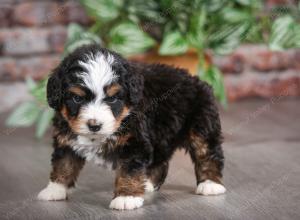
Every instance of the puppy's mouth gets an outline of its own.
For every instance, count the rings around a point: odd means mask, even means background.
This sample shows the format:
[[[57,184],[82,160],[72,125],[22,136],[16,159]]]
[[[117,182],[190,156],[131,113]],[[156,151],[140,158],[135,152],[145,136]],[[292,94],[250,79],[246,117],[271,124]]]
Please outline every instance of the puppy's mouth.
[[[109,138],[109,136],[108,135],[98,134],[91,134],[81,133],[77,133],[78,137],[84,138],[85,140],[89,140],[89,144],[84,147],[87,147],[100,146],[106,142]]]
[[[78,135],[82,136],[92,139],[90,138],[97,139],[102,139],[104,140],[108,138],[109,136],[110,135],[100,133],[98,132],[90,132],[86,133],[80,132],[74,132]]]

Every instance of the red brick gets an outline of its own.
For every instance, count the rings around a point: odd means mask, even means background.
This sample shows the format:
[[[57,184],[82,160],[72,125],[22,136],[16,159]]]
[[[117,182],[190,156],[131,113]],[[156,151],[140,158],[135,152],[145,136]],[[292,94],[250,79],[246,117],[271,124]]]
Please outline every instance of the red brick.
[[[55,2],[49,2],[26,2],[18,4],[17,4],[13,14],[13,19],[15,24],[27,26],[34,26],[49,25],[57,23],[65,23],[65,19],[64,12],[65,14],[65,9],[63,4],[59,4]]]
[[[25,75],[29,75],[35,79],[41,79],[47,75],[48,75],[51,70],[56,67],[60,60],[60,56],[37,56],[39,57],[34,57],[26,59],[23,59],[19,60],[18,64],[22,73],[21,75],[23,79]]]
[[[64,49],[64,45],[66,41],[67,37],[67,28],[65,27],[57,27],[52,29],[51,29],[49,34],[49,38],[48,38],[50,46],[51,47],[53,52],[62,53]]]
[[[16,63],[16,60],[12,58],[0,58],[0,81],[14,81],[19,79],[21,77],[19,76],[20,72]]]
[[[41,56],[25,58],[17,58],[19,59],[11,58],[0,58],[0,81],[11,81],[24,80],[26,76],[30,76],[38,80],[43,78],[44,77],[59,63],[60,57],[59,55],[48,55],[44,56]]]
[[[66,22],[68,23],[75,22],[73,23],[78,23],[84,25],[88,25],[92,23],[92,19],[88,17],[88,16],[85,10],[80,4],[79,2],[74,1],[70,1],[65,4],[66,14]]]
[[[1,3],[0,6],[0,27],[6,27],[11,25],[11,16],[13,9],[13,8],[12,4],[8,3]]]
[[[292,67],[295,68],[295,69],[300,71],[300,49],[298,49],[294,51],[294,55],[292,61]]]
[[[21,1],[19,0],[1,0],[1,4],[13,4],[17,2],[17,1]]]
[[[267,0],[265,3],[266,6],[268,7],[272,7],[276,6],[285,5],[289,4],[294,3],[297,1],[295,0]]]
[[[279,52],[269,50],[268,47],[261,45],[244,45],[240,47],[233,53],[242,57],[243,57],[245,64],[246,65],[248,69],[252,69],[258,71],[266,72],[271,71],[285,70],[290,68],[292,66],[293,58],[293,54],[294,54],[293,50],[290,50]]]
[[[213,63],[219,67],[221,71],[225,74],[230,73],[239,73],[243,72],[245,63],[244,58],[243,56],[237,54],[233,54],[233,55],[222,57],[214,57],[213,59]]]
[[[300,96],[300,73],[295,71],[286,71],[279,74],[275,73],[262,75],[262,74],[255,72],[238,75],[229,75],[225,76],[225,85],[227,93],[228,99],[231,101],[235,101],[243,98],[256,97],[261,97],[268,98],[282,96]]]
[[[292,66],[290,53],[286,52],[277,52],[266,50],[267,51],[262,51],[257,53],[255,57],[253,57],[252,62],[249,64],[255,69],[259,71],[264,71],[281,70],[285,70]]]
[[[16,29],[3,29],[0,33],[0,44],[2,49],[1,54],[8,55],[25,55],[39,53],[46,53],[51,51],[51,47],[49,45],[48,41],[49,29],[38,29],[18,28]]]
[[[286,70],[292,68],[295,64],[295,57],[299,60],[300,54],[299,50],[295,56],[295,51],[296,50],[290,50],[279,52],[272,51],[268,49],[268,47],[261,45],[243,45],[236,49],[233,54],[221,57],[214,57],[213,62],[221,69],[223,73],[240,73],[244,71],[250,70],[254,70],[260,72],[265,72]]]

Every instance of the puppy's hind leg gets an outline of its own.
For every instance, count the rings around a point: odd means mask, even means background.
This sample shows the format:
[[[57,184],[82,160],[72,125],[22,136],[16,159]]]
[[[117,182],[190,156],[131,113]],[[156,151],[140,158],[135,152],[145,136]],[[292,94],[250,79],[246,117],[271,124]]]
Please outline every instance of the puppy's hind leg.
[[[45,200],[49,201],[54,200],[63,200],[67,199],[67,190],[74,185],[80,171],[85,163],[84,159],[80,157],[68,147],[63,147],[61,148],[56,148],[52,155],[52,171],[50,175],[50,179],[49,183],[46,188],[43,189],[38,195],[38,200]]]
[[[192,132],[190,136],[190,143],[189,150],[191,158],[194,164],[196,178],[197,184],[196,194],[209,195],[216,195],[225,193],[226,189],[221,182],[222,177],[223,161],[224,159],[222,150],[220,145],[211,146],[205,141],[203,139],[199,134]]]

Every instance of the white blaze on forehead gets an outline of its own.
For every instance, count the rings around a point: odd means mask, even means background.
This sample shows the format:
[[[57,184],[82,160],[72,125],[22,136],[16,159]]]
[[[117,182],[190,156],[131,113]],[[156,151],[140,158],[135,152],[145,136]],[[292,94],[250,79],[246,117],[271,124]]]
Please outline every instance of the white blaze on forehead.
[[[94,55],[91,54],[86,56],[89,58],[87,62],[79,61],[79,64],[85,68],[87,72],[84,72],[80,73],[80,75],[84,83],[91,91],[95,93],[97,101],[103,98],[105,94],[104,95],[104,90],[103,88],[107,85],[111,84],[117,77],[114,73],[112,69],[112,65],[114,61],[114,59],[112,55],[108,54],[107,57],[104,55],[100,53]]]
[[[85,62],[79,60],[79,64],[86,69],[85,72],[81,72],[79,76],[83,81],[84,86],[91,90],[95,94],[95,99],[91,101],[86,105],[82,107],[79,117],[83,120],[83,124],[82,124],[80,129],[82,133],[90,133],[86,123],[90,119],[95,119],[98,123],[102,125],[99,133],[105,136],[111,135],[114,131],[115,119],[112,112],[110,108],[103,100],[105,98],[104,87],[111,84],[117,77],[112,69],[112,65],[114,61],[113,56],[109,54],[106,56],[100,53],[95,55],[91,54],[85,56],[89,59]]]

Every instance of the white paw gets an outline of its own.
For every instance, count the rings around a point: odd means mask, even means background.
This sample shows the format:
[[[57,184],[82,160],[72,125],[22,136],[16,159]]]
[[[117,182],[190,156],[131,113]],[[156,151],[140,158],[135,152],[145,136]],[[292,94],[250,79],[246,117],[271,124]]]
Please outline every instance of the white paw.
[[[154,192],[155,190],[155,189],[152,183],[148,178],[144,184],[145,186],[145,192],[150,193],[150,192]]]
[[[110,202],[109,208],[113,209],[122,210],[130,210],[138,208],[142,206],[144,201],[145,200],[141,197],[127,196],[119,196],[115,198]]]
[[[37,198],[40,200],[52,201],[53,200],[65,200],[67,197],[67,191],[66,187],[62,184],[53,182],[49,182],[49,183],[46,188],[45,188],[38,194]]]
[[[196,194],[209,195],[217,195],[222,194],[226,192],[226,188],[223,185],[210,180],[206,180],[203,182],[199,183],[196,190]]]

